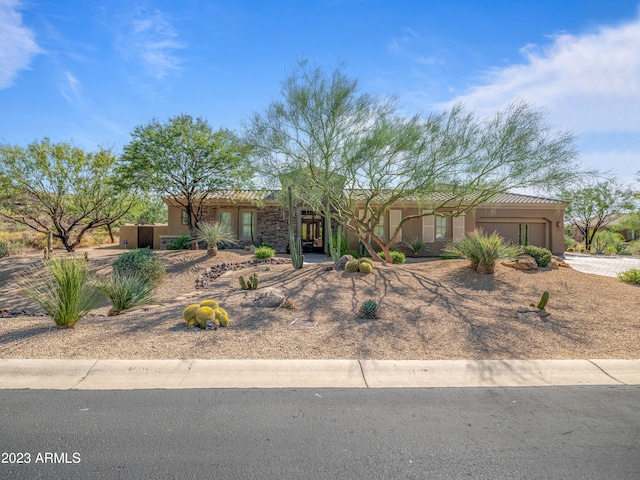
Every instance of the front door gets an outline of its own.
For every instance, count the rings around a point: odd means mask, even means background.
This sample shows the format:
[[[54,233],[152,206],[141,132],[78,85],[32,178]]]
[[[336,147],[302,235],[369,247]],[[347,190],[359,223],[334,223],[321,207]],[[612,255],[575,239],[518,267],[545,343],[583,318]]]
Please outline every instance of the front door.
[[[306,253],[324,253],[324,218],[320,215],[311,211],[302,211],[301,220],[301,232],[302,250]]]

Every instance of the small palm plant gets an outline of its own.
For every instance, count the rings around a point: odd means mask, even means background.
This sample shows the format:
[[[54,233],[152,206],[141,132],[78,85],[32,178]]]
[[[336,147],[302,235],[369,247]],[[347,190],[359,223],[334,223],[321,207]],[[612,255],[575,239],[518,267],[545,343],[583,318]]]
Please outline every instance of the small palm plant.
[[[513,258],[522,252],[519,247],[512,245],[506,244],[503,239],[497,232],[487,235],[480,229],[468,234],[462,239],[449,245],[445,248],[445,252],[457,255],[465,258],[471,262],[471,266],[480,273],[493,273],[497,261],[502,259]]]
[[[218,245],[234,245],[236,242],[236,238],[228,224],[216,222],[203,222],[198,225],[194,231],[194,235],[195,241],[205,241],[208,247],[207,254],[210,256],[215,256],[218,252]]]
[[[153,295],[156,285],[149,280],[143,277],[126,273],[118,272],[114,272],[111,276],[100,279],[96,284],[96,288],[106,296],[111,302],[112,308],[108,315],[117,315],[122,311],[127,310],[136,306],[147,305],[153,302]]]
[[[91,310],[95,308],[103,301],[104,297],[95,287],[92,280],[92,274],[87,263],[83,258],[71,257],[55,257],[49,260],[44,260],[45,268],[34,270],[21,280],[18,285],[23,294],[32,300],[46,312],[59,327],[72,327]]]

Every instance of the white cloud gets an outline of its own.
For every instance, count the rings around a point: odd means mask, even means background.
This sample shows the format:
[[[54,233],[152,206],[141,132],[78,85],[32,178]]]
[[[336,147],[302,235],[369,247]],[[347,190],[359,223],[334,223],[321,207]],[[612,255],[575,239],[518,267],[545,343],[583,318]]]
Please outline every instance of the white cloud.
[[[157,9],[151,13],[144,10],[135,11],[133,20],[128,23],[126,31],[121,33],[118,38],[118,47],[128,59],[135,59],[142,60],[149,73],[160,79],[172,72],[178,71],[180,67],[180,60],[175,52],[186,47],[186,43],[178,40],[178,34],[164,14]]]
[[[63,72],[63,78],[59,85],[60,92],[67,101],[73,105],[78,106],[81,101],[81,84],[74,75],[67,71]]]
[[[18,12],[19,4],[18,0],[0,0],[0,89],[6,88],[11,86],[19,71],[28,68],[30,62],[33,56],[41,51],[40,50],[34,39],[34,35],[32,31],[22,25],[22,17]]]
[[[521,52],[525,60],[522,64],[495,69],[489,73],[486,83],[475,87],[442,106],[447,107],[456,102],[463,102],[480,113],[490,113],[515,100],[523,99],[537,106],[548,107],[551,122],[563,129],[571,130],[579,134],[594,132],[640,132],[640,18],[632,22],[615,26],[603,27],[593,33],[576,35],[560,34],[553,37],[553,43],[548,47],[526,46]]]

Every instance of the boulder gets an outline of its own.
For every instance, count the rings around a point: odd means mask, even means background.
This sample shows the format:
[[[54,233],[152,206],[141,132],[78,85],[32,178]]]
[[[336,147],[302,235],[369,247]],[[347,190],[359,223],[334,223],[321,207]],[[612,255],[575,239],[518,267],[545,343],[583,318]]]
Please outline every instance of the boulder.
[[[527,254],[520,254],[515,260],[511,261],[507,261],[503,262],[503,265],[511,267],[516,269],[523,270],[537,270],[538,266],[534,258]]]
[[[555,260],[556,264],[557,262],[558,267],[569,268],[573,268],[561,258],[557,256],[553,256],[552,260]]]
[[[547,266],[551,269],[554,270],[558,270],[559,268],[558,262],[553,258],[552,258]]]
[[[248,292],[241,306],[250,306],[272,308],[278,307],[280,305],[285,301],[285,296],[279,289],[268,287]]]
[[[338,259],[335,263],[333,268],[337,271],[343,271],[345,270],[345,266],[348,261],[353,260],[353,257],[350,255],[344,255]]]

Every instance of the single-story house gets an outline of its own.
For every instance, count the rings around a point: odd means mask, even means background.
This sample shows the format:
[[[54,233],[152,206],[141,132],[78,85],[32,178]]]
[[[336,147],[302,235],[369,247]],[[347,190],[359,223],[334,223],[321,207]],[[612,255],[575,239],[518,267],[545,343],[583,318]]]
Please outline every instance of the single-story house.
[[[480,228],[489,233],[496,231],[508,241],[518,245],[520,234],[524,243],[525,232],[528,232],[528,244],[548,248],[555,254],[562,254],[564,250],[564,211],[568,203],[558,200],[519,194],[505,193],[497,196],[490,203],[481,205],[458,217],[427,216],[407,221],[402,227],[401,238],[421,237],[426,244],[422,252],[426,256],[437,256],[448,242],[464,237],[465,233]],[[255,190],[251,191],[220,191],[211,196],[203,207],[202,220],[227,223],[236,235],[240,246],[265,243],[273,245],[277,252],[286,253],[289,244],[288,225],[288,211],[277,199],[277,192],[272,190]],[[297,231],[306,251],[327,253],[326,218],[303,205],[298,205],[294,213]],[[164,198],[168,208],[168,224],[166,234],[160,236],[160,245],[153,248],[165,248],[178,236],[188,234],[186,211],[170,199]],[[411,200],[407,200],[388,210],[377,228],[381,236],[388,238],[404,216],[418,213],[420,206]],[[359,243],[355,237],[348,235],[351,248],[357,251]]]

